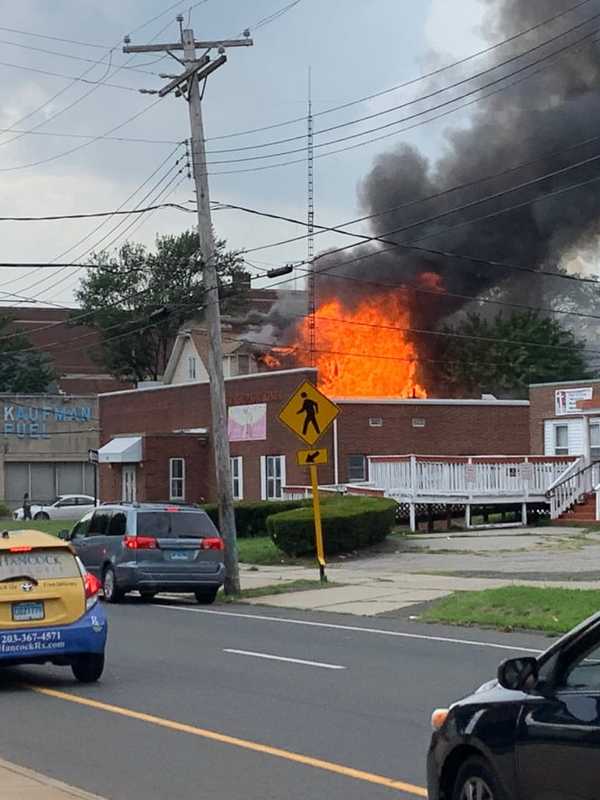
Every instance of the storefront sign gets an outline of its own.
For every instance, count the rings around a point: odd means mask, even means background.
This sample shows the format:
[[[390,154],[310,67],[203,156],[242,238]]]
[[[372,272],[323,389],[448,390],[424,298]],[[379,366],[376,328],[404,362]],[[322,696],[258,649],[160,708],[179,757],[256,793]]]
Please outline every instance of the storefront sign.
[[[593,391],[591,387],[583,387],[585,388],[561,389],[555,391],[555,413],[558,417],[560,415],[575,414],[581,410],[577,405],[580,401],[587,400],[591,400]]]
[[[88,406],[35,406],[12,404],[5,404],[3,410],[3,427],[2,432],[5,437],[14,436],[21,439],[29,438],[36,439],[45,439],[50,438],[49,426],[58,423],[60,428],[60,423],[89,423],[92,419],[92,408]]]
[[[228,434],[230,442],[259,441],[267,440],[267,406],[264,402],[260,404],[232,406],[228,408]]]

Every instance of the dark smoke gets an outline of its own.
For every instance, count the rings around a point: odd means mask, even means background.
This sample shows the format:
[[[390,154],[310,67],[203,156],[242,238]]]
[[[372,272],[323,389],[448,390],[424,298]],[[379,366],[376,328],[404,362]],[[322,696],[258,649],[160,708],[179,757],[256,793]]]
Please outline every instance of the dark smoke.
[[[600,155],[600,140],[573,148],[577,143],[600,135],[600,48],[600,19],[590,20],[600,12],[600,0],[595,0],[493,52],[493,60],[475,59],[462,67],[462,75],[455,70],[440,74],[435,88],[473,74],[524,51],[583,21],[591,20],[576,31],[428,103],[433,104],[464,93],[598,31],[583,42],[507,81],[532,76],[458,113],[447,130],[441,156],[431,161],[415,147],[401,143],[377,157],[371,170],[359,187],[359,199],[365,214],[380,214],[371,221],[371,234],[398,242],[418,241],[421,246],[551,271],[564,269],[564,256],[593,247],[600,230],[600,181],[486,220],[450,230],[454,226],[600,175],[600,160],[435,222],[423,223],[398,233],[394,231],[596,155]],[[351,309],[363,295],[382,290],[373,283],[391,284],[396,287],[419,286],[423,272],[438,272],[449,293],[478,297],[487,296],[525,304],[559,307],[566,292],[570,306],[579,302],[568,282],[454,258],[397,248],[382,252],[386,245],[368,243],[342,253],[322,254],[316,261],[318,300],[338,297]],[[570,0],[481,0],[487,8],[484,32],[491,43],[506,39],[575,4]],[[464,299],[409,292],[413,327],[437,328],[469,303]],[[422,203],[414,201],[533,160],[533,164],[506,175]],[[414,335],[420,353],[434,356],[440,338]],[[497,314],[500,307],[486,304],[483,312]],[[419,83],[419,95],[431,88]],[[387,213],[389,209],[410,203],[408,207]],[[411,107],[396,117],[415,111]]]

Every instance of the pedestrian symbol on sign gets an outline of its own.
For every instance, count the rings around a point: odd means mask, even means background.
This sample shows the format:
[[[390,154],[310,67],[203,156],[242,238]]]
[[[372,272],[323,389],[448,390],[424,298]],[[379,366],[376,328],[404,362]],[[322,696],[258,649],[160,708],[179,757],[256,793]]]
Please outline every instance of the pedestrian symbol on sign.
[[[312,425],[317,435],[320,435],[320,430],[317,419],[318,409],[318,403],[308,397],[306,392],[302,392],[301,397],[303,400],[302,408],[296,413],[301,414],[305,414],[302,431],[303,436],[307,435],[309,425]]]

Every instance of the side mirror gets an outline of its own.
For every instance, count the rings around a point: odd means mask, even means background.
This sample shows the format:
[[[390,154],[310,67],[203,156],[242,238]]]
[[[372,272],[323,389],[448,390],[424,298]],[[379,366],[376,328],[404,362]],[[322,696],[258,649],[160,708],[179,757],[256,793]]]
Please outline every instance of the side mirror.
[[[70,541],[71,538],[69,530],[63,529],[58,534],[58,538],[64,541]]]
[[[499,684],[504,688],[516,691],[529,691],[535,688],[538,681],[539,668],[537,659],[533,657],[524,657],[506,660],[499,666],[497,675]]]

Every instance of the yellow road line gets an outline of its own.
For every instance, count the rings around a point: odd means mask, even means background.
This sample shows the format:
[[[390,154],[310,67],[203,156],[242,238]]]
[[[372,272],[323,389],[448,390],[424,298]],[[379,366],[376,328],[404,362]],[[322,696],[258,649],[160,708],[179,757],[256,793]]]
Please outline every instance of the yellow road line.
[[[422,787],[339,764],[252,741],[235,737],[118,706],[108,704],[84,697],[52,689],[34,686],[27,686],[33,691],[39,694],[147,723],[178,732],[200,737],[228,745],[245,749],[330,772],[420,797],[427,798],[427,791]]]

